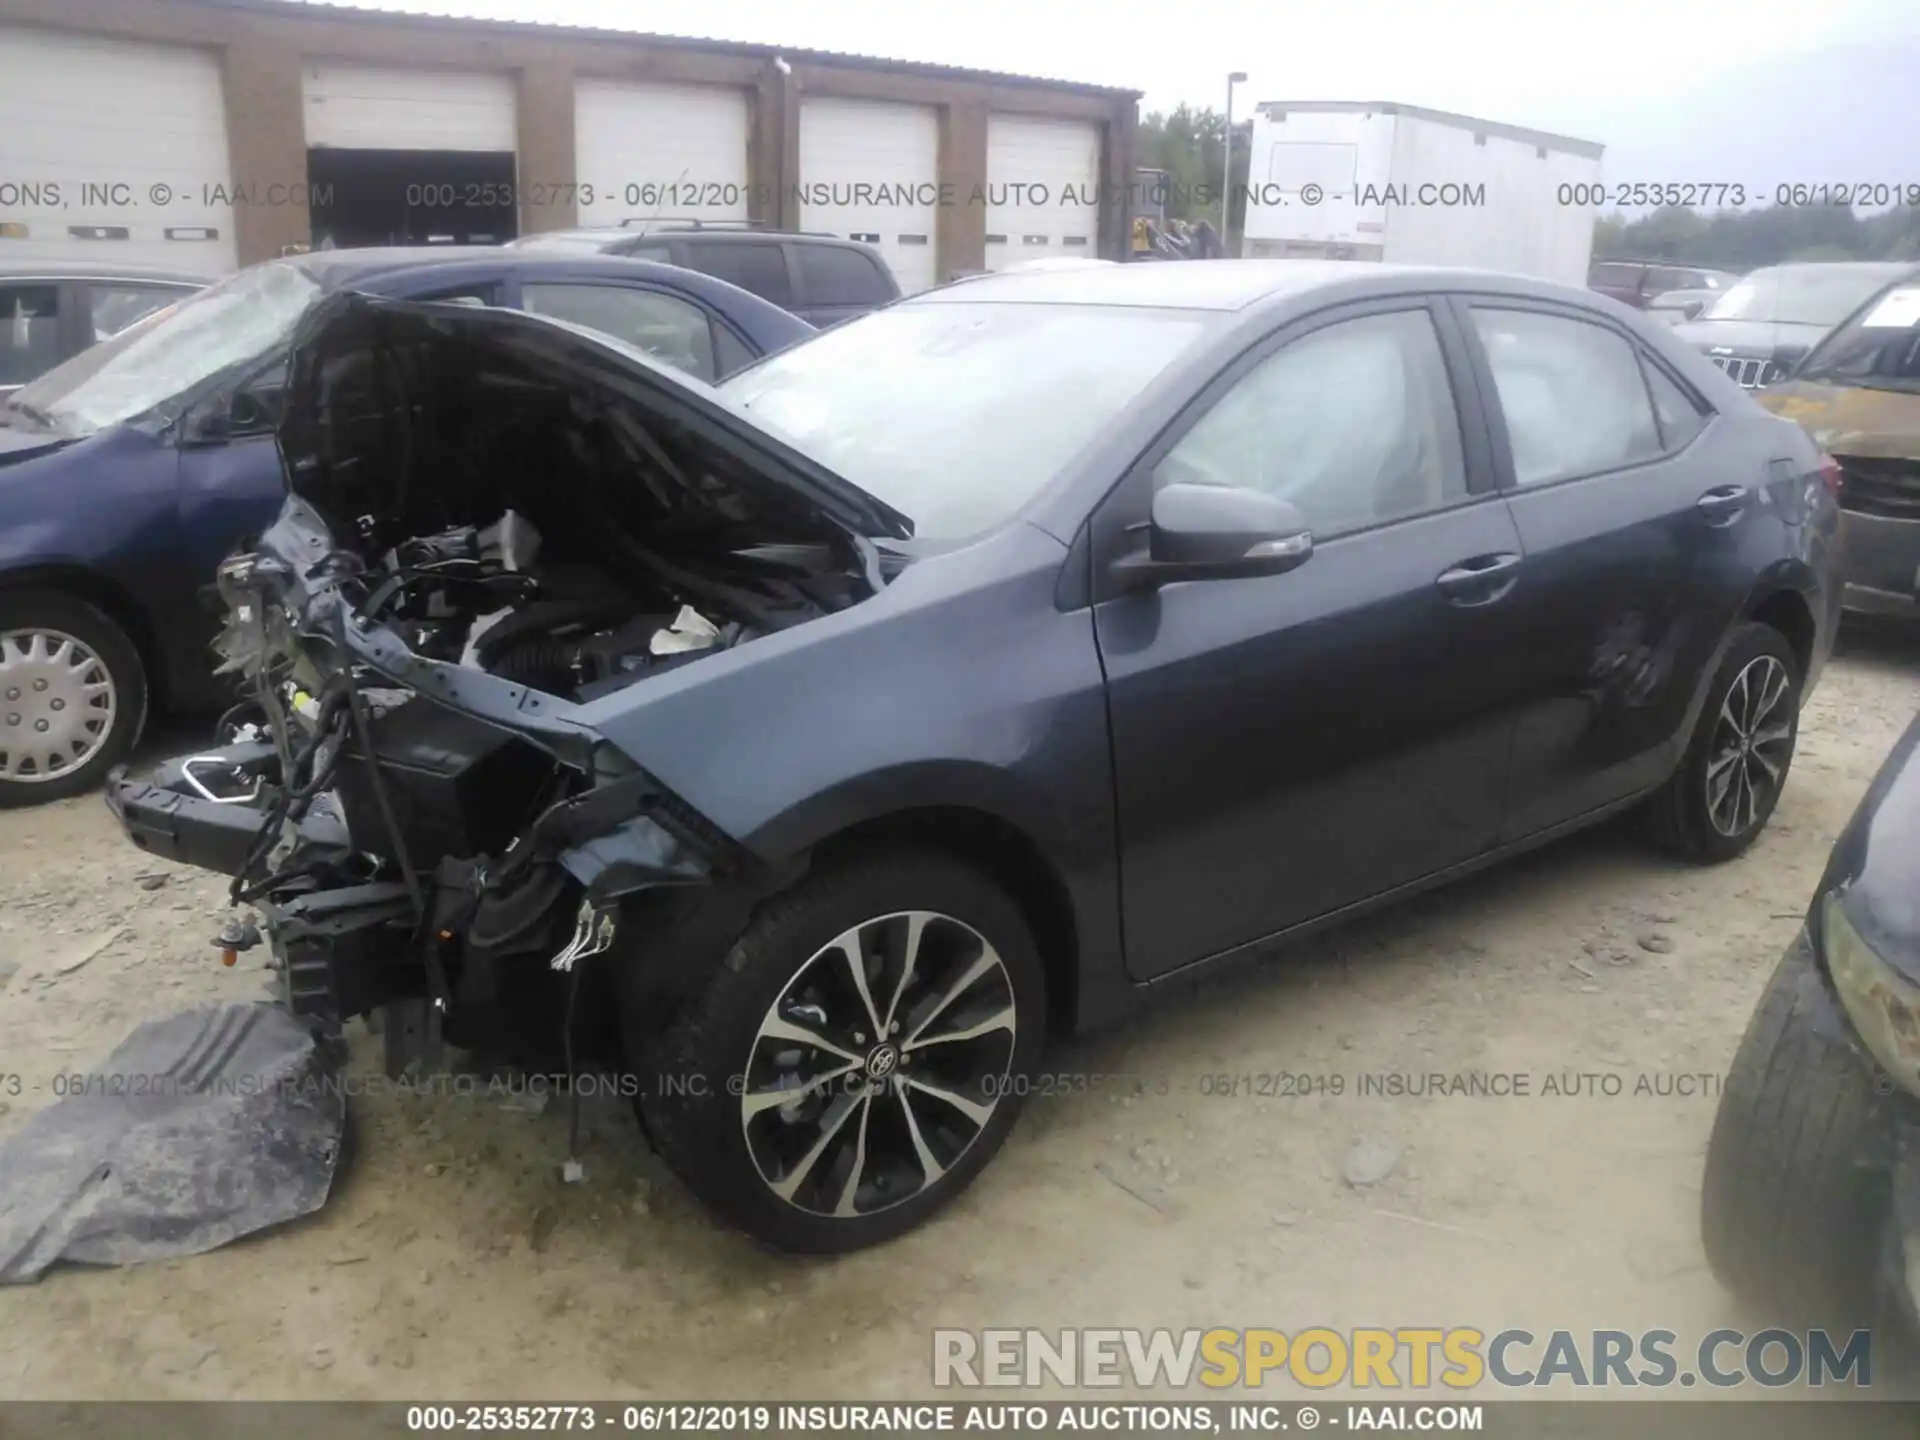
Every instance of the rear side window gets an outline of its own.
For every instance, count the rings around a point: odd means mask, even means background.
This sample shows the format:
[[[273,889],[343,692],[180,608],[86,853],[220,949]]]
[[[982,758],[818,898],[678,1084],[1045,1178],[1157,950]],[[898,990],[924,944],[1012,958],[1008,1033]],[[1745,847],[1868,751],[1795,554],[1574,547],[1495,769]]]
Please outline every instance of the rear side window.
[[[1698,276],[1691,272],[1665,267],[1654,267],[1649,270],[1643,289],[1650,294],[1658,294],[1670,290],[1692,288],[1697,284]]]
[[[1669,452],[1684,448],[1705,426],[1707,418],[1689,395],[1659,367],[1643,356],[1642,360],[1664,449]]]
[[[0,385],[13,386],[25,384],[60,362],[58,287],[52,284],[0,284]]]
[[[874,307],[894,299],[894,289],[874,258],[862,251],[836,246],[800,244],[795,247],[806,304],[823,306],[855,306]]]
[[[725,242],[708,244],[684,243],[685,266],[726,281],[783,307],[794,303],[783,246],[776,242]]]
[[[1589,285],[1625,289],[1636,288],[1641,267],[1614,263],[1604,263],[1593,266],[1590,272]]]
[[[1647,383],[1632,345],[1620,335],[1597,324],[1537,311],[1474,307],[1473,318],[1492,371],[1511,446],[1516,484],[1528,486],[1620,468],[1657,455],[1661,449]]]

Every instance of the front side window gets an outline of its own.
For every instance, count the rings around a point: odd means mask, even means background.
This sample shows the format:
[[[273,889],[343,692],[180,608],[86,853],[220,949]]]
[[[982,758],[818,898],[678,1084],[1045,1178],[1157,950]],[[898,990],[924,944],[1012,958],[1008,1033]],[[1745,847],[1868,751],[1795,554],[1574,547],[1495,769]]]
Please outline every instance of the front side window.
[[[1424,309],[1362,317],[1329,325],[1287,345],[1244,376],[1164,457],[1155,471],[1155,484],[1186,483],[1251,488],[1291,502],[1302,512],[1317,537],[1323,538],[1429,512],[1465,498],[1467,490],[1457,415],[1442,353],[1431,319]]]
[[[522,305],[528,312],[566,321],[611,335],[669,365],[708,381],[717,377],[711,324],[705,312],[687,301],[655,291],[622,286],[565,283],[523,284]]]
[[[53,367],[60,360],[58,287],[50,283],[0,284],[0,386],[14,386],[26,383]]]
[[[1516,484],[1527,486],[1619,468],[1655,456],[1661,449],[1646,381],[1631,344],[1618,333],[1597,324],[1535,311],[1474,307],[1473,319],[1492,371],[1511,446]]]

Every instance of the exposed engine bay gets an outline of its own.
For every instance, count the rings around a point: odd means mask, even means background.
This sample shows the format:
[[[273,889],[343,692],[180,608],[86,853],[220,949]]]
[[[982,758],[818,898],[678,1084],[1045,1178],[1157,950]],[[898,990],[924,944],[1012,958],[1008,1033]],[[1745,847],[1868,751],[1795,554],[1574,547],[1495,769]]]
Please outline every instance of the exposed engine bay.
[[[595,731],[580,712],[647,681],[861,603],[905,562],[870,539],[911,533],[903,518],[793,456],[745,442],[716,403],[566,326],[519,315],[343,297],[322,305],[295,346],[280,447],[291,494],[276,524],[217,575],[227,621],[215,648],[245,697],[225,719],[220,747],[109,781],[109,802],[143,848],[230,875],[235,916],[217,942],[232,952],[268,943],[288,1007],[318,1033],[337,1036],[346,1018],[382,1011],[389,1070],[433,1057],[442,1035],[464,1046],[562,1043],[571,1063],[582,963],[614,947],[647,943],[626,921],[646,893],[741,880],[752,867],[746,852]]]

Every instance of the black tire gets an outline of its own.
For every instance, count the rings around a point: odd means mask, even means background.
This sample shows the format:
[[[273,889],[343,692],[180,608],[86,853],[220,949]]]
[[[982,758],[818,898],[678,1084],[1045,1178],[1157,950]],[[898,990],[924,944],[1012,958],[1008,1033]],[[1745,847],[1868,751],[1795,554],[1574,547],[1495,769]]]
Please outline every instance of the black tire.
[[[1681,763],[1663,787],[1646,803],[1645,816],[1649,833],[1658,846],[1676,857],[1700,863],[1720,863],[1742,854],[1765,828],[1788,776],[1795,746],[1803,677],[1798,657],[1786,637],[1768,625],[1749,622],[1736,629],[1719,666]],[[1770,660],[1784,668],[1788,688],[1777,708],[1788,729],[1783,744],[1769,746],[1769,757],[1778,763],[1778,782],[1762,782],[1764,793],[1756,789],[1750,820],[1743,815],[1730,833],[1716,823],[1709,793],[1709,767],[1715,764],[1724,709],[1750,667]],[[1755,763],[1736,761],[1757,777],[1765,772]]]
[[[836,1254],[885,1242],[920,1224],[959,1195],[1004,1143],[1044,1048],[1047,998],[1041,959],[1021,909],[998,886],[963,864],[934,853],[910,851],[856,857],[808,877],[763,905],[708,981],[643,1058],[642,1123],[665,1162],[718,1216],[772,1248],[793,1253]],[[911,911],[931,911],[959,922],[997,951],[1016,1016],[1001,1078],[987,1081],[994,1102],[991,1114],[930,1184],[883,1207],[845,1217],[812,1211],[775,1194],[748,1145],[741,1092],[749,1073],[762,1023],[826,946],[863,922]],[[841,1151],[822,1157],[821,1183],[837,1187],[853,1162]],[[923,981],[932,982],[939,960],[929,956]],[[913,1079],[903,1068],[890,1077],[895,1084]],[[892,1095],[874,1100],[875,1114]]]
[[[1889,1088],[1848,1045],[1804,938],[1786,953],[1768,985],[1729,1070],[1709,1144],[1702,1190],[1702,1235],[1711,1271],[1727,1288],[1786,1322],[1872,1324],[1881,1318],[1877,1272],[1891,1204],[1891,1123],[1883,1090]]]
[[[33,761],[34,776],[17,777],[8,773],[7,736],[14,726],[28,727],[58,717],[32,715],[33,694],[27,686],[10,686],[0,677],[0,808],[13,808],[71,797],[93,788],[131,751],[145,724],[148,706],[148,684],[139,652],[119,625],[94,606],[70,596],[44,591],[0,591],[0,672],[9,657],[17,664],[24,660],[23,646],[9,637],[41,630],[69,637],[99,661],[112,685],[112,716],[89,753],[77,763],[53,770]]]

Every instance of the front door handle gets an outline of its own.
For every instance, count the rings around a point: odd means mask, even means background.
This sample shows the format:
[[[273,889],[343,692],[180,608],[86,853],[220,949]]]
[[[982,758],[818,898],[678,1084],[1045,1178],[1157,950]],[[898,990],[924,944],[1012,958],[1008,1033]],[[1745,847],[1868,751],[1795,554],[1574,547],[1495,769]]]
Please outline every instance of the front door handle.
[[[1436,584],[1453,604],[1465,606],[1485,605],[1498,600],[1510,592],[1517,580],[1522,557],[1515,553],[1503,552],[1470,558],[1445,571],[1436,578]]]
[[[1752,493],[1749,487],[1740,485],[1724,485],[1708,490],[1697,501],[1697,507],[1710,524],[1717,526],[1729,525],[1738,519],[1749,503]]]

